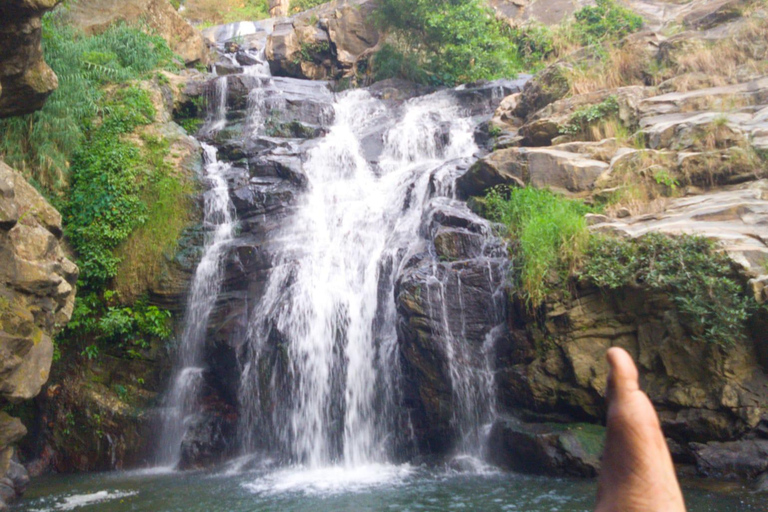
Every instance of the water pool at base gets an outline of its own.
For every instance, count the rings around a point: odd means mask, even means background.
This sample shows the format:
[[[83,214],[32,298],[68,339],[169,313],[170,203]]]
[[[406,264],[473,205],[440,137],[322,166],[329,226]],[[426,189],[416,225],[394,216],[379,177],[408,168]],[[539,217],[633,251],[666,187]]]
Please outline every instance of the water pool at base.
[[[592,512],[597,482],[593,480],[576,480],[535,477],[489,471],[483,474],[466,474],[405,466],[370,466],[351,470],[330,467],[319,470],[286,469],[233,474],[233,470],[216,473],[129,472],[45,477],[33,481],[22,503],[15,506],[14,511],[151,512],[279,512],[440,511]],[[690,512],[768,511],[768,496],[755,494],[736,486],[724,486],[715,491],[695,483],[686,487],[686,499]]]

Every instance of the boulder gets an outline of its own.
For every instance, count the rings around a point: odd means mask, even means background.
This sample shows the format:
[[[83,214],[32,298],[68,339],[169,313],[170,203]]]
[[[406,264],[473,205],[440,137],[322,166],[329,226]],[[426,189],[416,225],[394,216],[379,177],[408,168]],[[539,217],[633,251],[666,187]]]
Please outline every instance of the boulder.
[[[729,442],[712,442],[705,444],[692,443],[690,446],[695,458],[697,470],[705,476],[729,479],[752,479],[757,477],[768,470],[768,440],[762,439],[754,439]]]
[[[58,86],[57,76],[44,61],[41,42],[42,32],[42,17],[44,13],[54,8],[61,0],[9,0],[0,3],[0,47],[2,51],[0,55],[0,118],[28,114],[41,108],[47,98]]]
[[[68,321],[73,311],[78,268],[65,255],[61,239],[62,235],[61,216],[21,175],[0,161],[0,394],[5,403],[18,403],[35,397],[48,379],[54,351],[52,339]],[[0,497],[7,501],[21,494],[26,486],[25,476],[12,460],[13,446],[27,433],[20,421],[2,412],[0,416]]]
[[[121,21],[132,24],[143,22],[151,30],[165,39],[173,51],[183,59],[186,64],[207,63],[209,59],[207,46],[200,32],[184,20],[167,0],[79,0],[70,5],[67,14],[67,19],[70,24],[82,30],[88,35],[102,32],[115,23]]]
[[[560,150],[557,146],[549,148],[509,148],[496,151],[479,160],[462,176],[456,181],[457,189],[462,197],[481,196],[489,189],[497,185],[518,186],[532,185],[539,188],[548,188],[569,195],[578,195],[590,191],[599,177],[610,168],[609,164],[590,158],[584,154]]]
[[[317,80],[351,75],[358,60],[378,45],[380,34],[371,21],[371,14],[376,6],[374,0],[356,0],[349,2],[337,0],[290,18],[283,19],[275,24],[273,32],[267,37],[266,56],[274,75]]]
[[[496,151],[479,160],[463,175],[456,180],[456,188],[461,197],[466,198],[473,196],[482,196],[490,189],[499,185],[524,187],[528,180],[527,169],[527,161],[522,157],[518,148],[509,148]]]
[[[530,115],[550,104],[566,96],[570,90],[570,86],[564,72],[566,64],[556,63],[549,66],[534,76],[524,87],[522,93],[518,99],[514,114],[517,117],[524,120]]]
[[[600,470],[606,429],[600,425],[586,424],[527,423],[514,419],[502,418],[495,421],[491,429],[488,444],[488,453],[492,461],[504,468],[519,472],[551,476],[596,477]]]

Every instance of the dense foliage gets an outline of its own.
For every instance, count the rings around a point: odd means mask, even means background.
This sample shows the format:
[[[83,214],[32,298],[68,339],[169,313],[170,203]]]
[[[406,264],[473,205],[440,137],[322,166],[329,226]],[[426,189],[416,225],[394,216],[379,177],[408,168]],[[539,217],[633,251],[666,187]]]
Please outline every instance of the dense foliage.
[[[129,236],[132,231],[146,220],[146,206],[139,196],[140,187],[152,171],[146,167],[141,150],[136,144],[123,140],[120,136],[131,132],[139,126],[151,123],[155,115],[155,110],[147,92],[134,86],[118,91],[112,99],[104,105],[104,115],[101,125],[90,134],[86,143],[74,155],[72,169],[71,189],[64,213],[68,238],[78,252],[83,284],[92,288],[100,288],[116,275],[118,262],[111,252]]]
[[[99,112],[103,85],[110,83],[118,83],[145,76],[154,69],[179,66],[171,50],[163,39],[122,24],[112,26],[100,35],[88,37],[58,22],[53,14],[44,17],[43,44],[46,60],[59,77],[59,87],[48,100],[43,109],[28,116],[0,120],[0,130],[4,135],[0,140],[0,155],[7,163],[23,172],[27,178],[51,196],[59,193],[66,187],[71,158],[81,145],[93,117]]]
[[[689,236],[671,237],[655,232],[635,240],[627,240],[608,237],[595,237],[590,244],[582,277],[602,287],[613,289],[633,285],[639,285],[668,293],[686,322],[692,329],[694,339],[726,346],[745,335],[745,324],[755,303],[747,297],[736,278],[732,262],[726,254],[717,251],[713,243],[702,237]]]
[[[171,171],[166,161],[169,145],[139,132],[141,128],[155,121],[156,113],[150,94],[137,80],[151,80],[162,69],[178,69],[180,63],[163,39],[123,24],[112,26],[100,35],[87,36],[60,23],[54,13],[44,17],[43,44],[47,61],[58,75],[60,85],[42,110],[24,118],[13,118],[0,122],[4,136],[0,141],[0,156],[19,169],[49,196],[62,213],[65,233],[76,255],[81,272],[73,320],[57,339],[59,345],[91,357],[97,355],[99,342],[112,343],[129,357],[137,357],[137,349],[146,348],[148,340],[169,338],[168,313],[148,304],[143,300],[126,305],[112,288],[120,265],[122,247],[151,221],[164,228],[145,230],[142,257],[147,260],[157,259],[157,253],[168,248],[169,241],[155,235],[160,234],[175,241],[186,218],[183,208],[186,186]]]
[[[547,284],[553,272],[561,273],[564,278],[573,271],[587,247],[589,236],[585,215],[591,210],[580,201],[566,199],[550,191],[528,187],[507,191],[496,188],[490,191],[486,199],[487,212],[490,218],[505,225],[516,249],[522,260],[515,262],[517,283],[531,305],[535,306],[543,300],[548,291]]]
[[[584,7],[575,13],[575,27],[576,33],[584,44],[588,44],[605,41],[609,39],[618,40],[640,29],[643,24],[643,19],[632,11],[619,5],[613,0],[596,0],[596,5]]]
[[[504,26],[480,0],[382,0],[377,10],[377,21],[385,30],[389,31],[398,49],[404,56],[396,58],[406,63],[416,60],[430,82],[440,84],[453,84],[481,79],[488,79],[513,76],[519,68],[515,49],[504,32]],[[377,75],[382,78],[384,67],[397,70],[397,66],[387,63],[383,56],[379,56]],[[388,51],[392,59],[392,47]]]

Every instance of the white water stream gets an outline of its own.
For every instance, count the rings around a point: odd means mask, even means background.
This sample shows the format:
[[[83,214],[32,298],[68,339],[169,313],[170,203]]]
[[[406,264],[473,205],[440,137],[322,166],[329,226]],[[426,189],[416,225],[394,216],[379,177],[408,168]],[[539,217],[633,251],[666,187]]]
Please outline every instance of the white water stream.
[[[227,246],[232,240],[236,223],[233,206],[229,196],[229,188],[225,177],[230,165],[217,160],[216,148],[203,143],[205,180],[208,189],[204,196],[204,226],[206,233],[204,253],[195,273],[189,294],[183,332],[178,349],[176,363],[176,374],[172,377],[171,386],[165,398],[166,406],[163,411],[163,422],[160,448],[157,461],[159,465],[175,467],[180,461],[183,437],[190,422],[199,411],[199,401],[205,367],[203,352],[207,327],[221,287],[223,276],[223,261],[226,255]]]
[[[277,442],[290,454],[290,461],[314,468],[337,464],[351,468],[389,461],[396,427],[398,357],[393,276],[410,255],[425,248],[419,231],[430,194],[430,182],[449,192],[456,166],[445,162],[470,157],[477,151],[472,135],[472,123],[462,117],[459,108],[448,95],[440,94],[409,101],[394,124],[384,104],[364,91],[352,91],[340,96],[335,104],[335,121],[327,136],[309,152],[303,166],[310,186],[298,209],[280,233],[280,252],[276,255],[264,298],[253,312],[248,356],[244,364],[240,394],[245,414],[242,429],[246,441],[263,433],[265,425],[276,431]],[[265,390],[258,374],[264,342],[276,336],[283,342],[290,389],[273,379]],[[391,124],[384,137],[384,150],[378,166],[371,165],[364,156],[362,138],[384,122]],[[266,422],[262,405],[265,392],[276,405]]]

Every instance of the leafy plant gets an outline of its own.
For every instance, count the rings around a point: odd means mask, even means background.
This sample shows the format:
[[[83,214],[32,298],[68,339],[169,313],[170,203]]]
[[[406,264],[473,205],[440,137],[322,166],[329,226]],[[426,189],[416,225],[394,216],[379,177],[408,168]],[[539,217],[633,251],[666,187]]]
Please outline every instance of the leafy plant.
[[[417,62],[430,83],[451,85],[481,79],[488,79],[513,76],[519,68],[515,48],[507,36],[505,27],[481,0],[382,0],[377,7],[375,18],[379,26],[390,33],[398,43],[397,47],[405,55]]]
[[[628,286],[642,286],[668,293],[685,321],[690,327],[695,340],[726,346],[745,337],[745,324],[754,308],[754,300],[750,299],[737,279],[731,260],[726,254],[719,252],[712,242],[702,237],[688,235],[672,237],[657,233],[652,233],[635,240],[627,240],[608,237],[594,237],[590,245],[581,277],[599,286],[612,289]]]
[[[566,276],[576,267],[588,245],[589,235],[585,215],[591,209],[580,201],[566,199],[548,190],[527,187],[508,191],[497,188],[490,191],[486,198],[486,211],[490,218],[505,225],[516,250],[522,261],[516,264],[516,281],[532,306],[538,305],[548,292],[547,283],[552,272],[558,272]]]
[[[600,103],[581,108],[574,112],[566,125],[560,127],[560,134],[574,135],[582,133],[590,126],[597,122],[605,119],[618,113],[620,107],[616,96],[612,95]]]
[[[58,195],[68,184],[68,174],[71,160],[84,140],[92,119],[99,111],[103,85],[107,83],[119,83],[148,76],[152,71],[162,68],[177,69],[182,65],[161,37],[148,34],[137,28],[122,24],[113,25],[100,35],[86,36],[57,20],[54,14],[47,14],[43,21],[43,46],[46,60],[59,77],[59,87],[48,100],[42,110],[27,116],[0,120],[0,130],[4,135],[0,140],[0,155],[7,163],[23,172],[25,176],[50,196]]]
[[[99,355],[99,346],[108,346],[119,347],[130,357],[140,357],[138,350],[150,348],[150,340],[168,341],[172,334],[170,325],[171,313],[152,305],[144,298],[140,299],[131,307],[111,305],[117,298],[114,292],[106,291],[100,294],[94,292],[79,296],[70,322],[60,336],[68,343],[82,345],[89,342],[82,354],[92,360]]]
[[[596,6],[587,6],[575,12],[575,30],[584,45],[598,43],[608,40],[618,40],[642,28],[643,24],[643,18],[632,11],[618,4],[613,0],[596,0]]]
[[[129,236],[134,229],[145,222],[147,208],[139,196],[142,181],[150,172],[142,158],[141,150],[136,144],[124,140],[120,137],[141,125],[149,124],[154,119],[155,111],[147,92],[135,86],[118,91],[113,99],[104,104],[102,124],[89,135],[87,144],[78,149],[73,158],[70,196],[64,210],[67,234],[79,256],[78,260],[82,273],[81,278],[87,286],[100,287],[116,275],[118,261],[111,252]]]
[[[555,55],[556,51],[555,36],[554,31],[547,26],[532,24],[513,28],[510,30],[509,35],[511,41],[515,46],[518,56],[523,67],[527,70],[533,70],[539,67]]]

